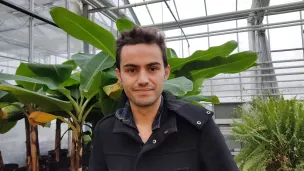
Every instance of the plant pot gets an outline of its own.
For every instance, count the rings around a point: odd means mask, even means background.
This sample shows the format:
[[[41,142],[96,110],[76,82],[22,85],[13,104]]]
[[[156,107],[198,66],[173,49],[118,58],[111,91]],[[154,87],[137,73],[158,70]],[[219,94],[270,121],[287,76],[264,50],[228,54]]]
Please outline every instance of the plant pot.
[[[17,168],[13,171],[27,171],[26,167],[24,166],[24,167]],[[42,165],[39,166],[39,171],[47,171],[46,166]]]
[[[67,149],[61,149],[60,152],[60,157],[67,157],[68,151]],[[47,152],[49,153],[47,154],[51,157],[49,158],[55,159],[56,155],[55,154],[55,150],[51,150]]]
[[[70,166],[70,158],[64,157],[66,158],[61,158],[59,162],[55,161],[57,160],[51,159],[47,160],[47,171],[57,171],[58,169],[69,168]]]
[[[68,168],[60,168],[56,171],[70,171],[70,169]]]
[[[48,158],[49,160],[50,158],[50,156],[46,155],[43,155],[39,156],[39,165],[45,165],[46,166]]]
[[[27,171],[26,168],[27,167],[21,167],[14,170],[15,171]]]
[[[12,164],[4,164],[4,166],[3,171],[13,171],[19,167],[19,165],[14,163],[10,163]]]

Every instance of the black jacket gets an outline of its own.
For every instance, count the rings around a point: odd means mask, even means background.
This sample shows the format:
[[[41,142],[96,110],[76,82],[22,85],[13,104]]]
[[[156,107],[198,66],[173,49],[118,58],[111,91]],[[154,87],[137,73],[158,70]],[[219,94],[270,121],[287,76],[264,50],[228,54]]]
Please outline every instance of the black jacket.
[[[108,116],[103,119],[97,124],[94,134],[93,143],[93,147],[90,160],[89,171],[237,171],[238,169],[219,129],[212,118],[213,112],[209,111],[202,107],[200,107],[178,100],[167,94],[163,94],[165,98],[165,111],[162,116],[160,128],[154,131],[147,142],[143,144],[136,130],[124,124],[113,115]]]

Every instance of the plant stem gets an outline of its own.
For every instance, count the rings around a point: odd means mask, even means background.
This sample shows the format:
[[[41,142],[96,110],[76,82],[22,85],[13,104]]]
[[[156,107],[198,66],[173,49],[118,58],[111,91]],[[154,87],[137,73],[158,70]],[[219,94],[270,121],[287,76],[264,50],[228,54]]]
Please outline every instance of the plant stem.
[[[82,107],[82,105],[84,100],[84,96],[82,95],[81,96],[80,105],[79,105],[81,109]]]
[[[37,138],[36,142],[37,154],[38,158],[40,155],[40,148],[39,141],[38,130],[38,126],[36,126],[35,128],[36,136],[36,140]]]
[[[95,106],[94,105],[90,106],[90,107],[86,112],[82,118],[82,122],[83,124],[85,120],[88,115],[93,108]]]
[[[90,101],[91,99],[92,98],[88,98],[88,100],[87,98],[84,104],[81,108],[81,110],[78,116],[78,120],[81,121],[82,119],[82,117],[86,107]]]
[[[0,169],[1,171],[4,167],[4,164],[3,159],[1,154],[1,150],[0,152]]]
[[[55,141],[55,154],[56,158],[55,156],[57,162],[59,162],[60,158],[61,142],[61,122],[63,122],[59,119],[56,119],[56,126]]]
[[[77,129],[80,129],[80,126],[79,126],[77,118],[69,111],[65,111],[70,115],[68,116],[72,117],[73,124],[74,122]],[[65,121],[65,123],[66,123],[66,122]]]
[[[77,103],[71,96],[67,96],[67,97],[70,101],[74,107],[76,111],[76,113],[79,113],[80,109]]]
[[[36,126],[30,126],[30,136],[31,152],[31,163],[32,171],[39,171],[39,163],[37,155],[37,139]],[[28,112],[31,113],[34,111],[32,106],[33,105],[29,104],[27,105],[26,105]]]
[[[72,128],[72,129],[76,134],[78,131],[79,130],[75,128],[72,124],[73,123],[70,123],[67,121],[62,117],[58,117],[58,119],[67,124],[68,124],[68,126]]]
[[[37,141],[36,130],[34,126],[31,126],[31,155],[32,161],[31,159],[32,165],[32,171],[39,171],[38,168],[39,170],[39,166],[37,154],[37,146],[36,148]]]
[[[24,118],[25,122],[25,128],[26,144],[26,166],[27,170],[31,170],[31,152],[30,137],[30,127],[29,122],[27,117]]]

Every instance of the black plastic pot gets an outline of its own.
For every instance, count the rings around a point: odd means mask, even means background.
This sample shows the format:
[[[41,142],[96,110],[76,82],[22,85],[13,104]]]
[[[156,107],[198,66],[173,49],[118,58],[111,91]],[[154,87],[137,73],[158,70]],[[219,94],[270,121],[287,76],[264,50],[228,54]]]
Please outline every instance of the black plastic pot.
[[[68,153],[68,149],[61,149],[60,152],[60,157],[66,158]],[[48,150],[48,155],[53,159],[55,159],[55,150],[50,150],[49,152]]]
[[[46,167],[47,161],[48,159],[49,161],[50,157],[51,156],[46,155],[42,155],[40,156],[39,157],[39,165],[45,165]]]
[[[69,168],[70,166],[70,158],[66,158],[68,157],[64,158],[61,158],[59,162],[55,161],[57,160],[51,159],[47,160],[47,171],[57,171],[58,169]]]
[[[42,165],[40,165],[39,170],[40,171],[47,171],[46,166]],[[21,167],[14,170],[15,171],[27,171],[26,168],[27,167]]]
[[[68,168],[60,168],[56,171],[70,171],[70,169]]]
[[[13,171],[27,171],[26,168],[27,167],[20,167],[22,168],[18,168]]]
[[[11,164],[4,164],[4,166],[3,171],[14,171],[17,167],[18,169],[19,165],[14,163],[9,163]]]

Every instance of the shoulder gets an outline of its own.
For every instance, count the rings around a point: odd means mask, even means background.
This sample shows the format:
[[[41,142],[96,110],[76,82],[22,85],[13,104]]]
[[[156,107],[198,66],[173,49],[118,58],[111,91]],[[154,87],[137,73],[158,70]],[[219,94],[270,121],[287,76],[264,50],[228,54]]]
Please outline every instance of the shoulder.
[[[101,120],[100,119],[96,125],[95,130],[97,131],[108,130],[113,127],[113,124],[116,118],[115,115],[115,113],[114,113],[104,116]]]
[[[185,120],[187,120],[190,124],[194,126],[198,129],[201,130],[207,122],[211,119],[214,114],[215,113],[209,110],[204,107],[192,104],[186,101],[177,99],[170,97],[171,98],[166,98],[166,105],[168,108],[169,109],[174,112],[179,116]]]

